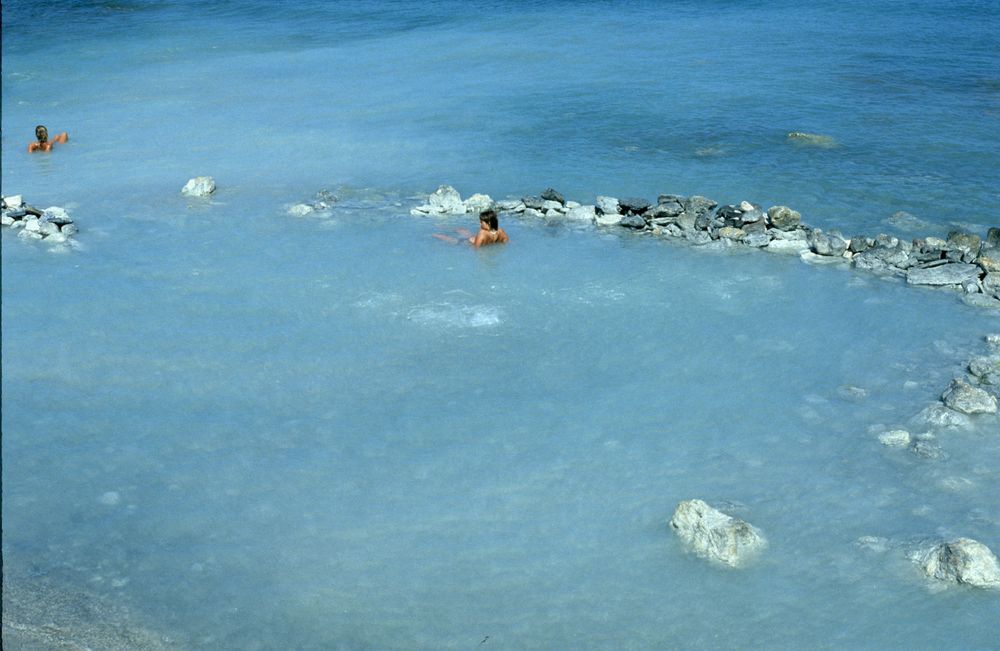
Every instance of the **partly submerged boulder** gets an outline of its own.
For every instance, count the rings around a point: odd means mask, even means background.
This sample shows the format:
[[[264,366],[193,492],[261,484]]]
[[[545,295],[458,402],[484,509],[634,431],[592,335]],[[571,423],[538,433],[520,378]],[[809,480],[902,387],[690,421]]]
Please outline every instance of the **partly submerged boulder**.
[[[749,524],[715,509],[700,499],[694,499],[681,502],[677,507],[669,524],[685,544],[699,556],[734,567],[738,567],[743,565],[766,547],[766,540],[758,530]]]
[[[952,409],[965,414],[994,413],[998,412],[997,399],[985,390],[974,386],[959,378],[955,378],[942,396],[945,405]]]
[[[199,176],[189,180],[181,190],[182,194],[193,197],[207,197],[216,191],[216,185],[214,179],[209,176]]]
[[[911,558],[919,563],[922,570],[929,577],[937,580],[971,585],[976,587],[993,588],[1000,588],[1000,563],[997,558],[987,546],[975,540],[964,538],[959,538],[952,541],[939,544],[927,551],[915,553]]]

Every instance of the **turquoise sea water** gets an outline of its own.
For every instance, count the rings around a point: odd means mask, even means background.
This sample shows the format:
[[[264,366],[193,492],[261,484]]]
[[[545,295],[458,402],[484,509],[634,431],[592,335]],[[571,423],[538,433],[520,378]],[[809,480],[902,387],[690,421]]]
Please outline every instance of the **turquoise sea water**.
[[[49,576],[128,608],[134,620],[188,649],[995,648],[996,592],[929,589],[904,557],[908,545],[962,534],[1000,550],[1000,424],[991,416],[966,433],[937,432],[945,458],[931,461],[878,445],[878,428],[908,427],[1000,326],[995,315],[962,305],[956,296],[756,253],[703,252],[627,235],[509,219],[510,246],[473,253],[429,237],[471,223],[410,218],[408,209],[441,183],[499,198],[537,193],[549,185],[586,204],[599,195],[704,194],[724,203],[788,204],[811,224],[855,234],[943,235],[959,224],[985,235],[1000,189],[1000,9],[995,2],[937,3],[461,3],[33,3],[3,3],[2,186],[38,206],[67,205],[81,227],[82,249],[59,255],[2,233],[3,553],[5,575],[27,582]],[[665,525],[678,501],[694,496],[722,505],[766,531],[771,547],[756,565],[738,572],[712,567],[685,553]],[[294,219],[285,210],[324,187],[342,197],[330,220]],[[23,153],[37,122],[72,136],[47,157]],[[183,182],[200,173],[214,176],[220,188],[210,203],[180,197]],[[818,149],[787,142],[789,130],[829,135],[838,146]],[[861,535],[888,538],[884,553],[859,548]]]

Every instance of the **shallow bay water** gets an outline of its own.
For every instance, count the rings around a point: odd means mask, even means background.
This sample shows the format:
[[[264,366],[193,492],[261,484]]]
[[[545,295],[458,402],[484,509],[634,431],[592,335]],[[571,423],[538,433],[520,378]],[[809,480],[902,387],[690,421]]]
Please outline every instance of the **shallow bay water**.
[[[934,592],[904,556],[923,541],[967,535],[1000,550],[1000,427],[995,417],[978,418],[975,431],[937,433],[944,457],[934,461],[879,445],[877,432],[910,424],[1000,327],[996,314],[964,306],[955,295],[764,253],[696,249],[613,231],[506,218],[511,246],[475,252],[430,237],[472,223],[412,218],[408,209],[441,182],[503,198],[558,187],[570,198],[669,192],[792,205],[811,223],[846,230],[894,229],[885,219],[899,208],[926,222],[926,234],[945,235],[955,222],[988,225],[999,153],[985,136],[997,120],[991,49],[878,42],[877,27],[930,31],[932,23],[959,25],[989,42],[990,3],[872,15],[852,4],[795,12],[783,2],[759,6],[621,3],[614,12],[571,4],[480,3],[484,17],[463,14],[454,3],[307,6],[279,14],[267,4],[69,4],[63,12],[19,1],[4,4],[3,194],[21,193],[35,205],[68,205],[81,227],[81,249],[56,255],[3,232],[3,556],[6,575],[57,576],[123,607],[185,648],[992,648],[997,594],[960,588]],[[758,562],[740,572],[714,567],[684,552],[665,524],[679,500],[703,497],[763,529],[771,545]],[[46,158],[20,153],[36,121],[71,131],[71,142]],[[293,219],[285,209],[324,187],[342,198],[328,219]],[[78,28],[63,39],[28,46],[26,22],[37,17]],[[213,174],[221,187],[211,201],[186,200],[178,189],[195,174]],[[823,132],[843,143],[835,149],[807,149],[783,140],[792,129]],[[659,48],[624,45],[616,34],[639,27],[645,44],[669,27]],[[893,108],[867,103],[871,86],[900,93]],[[956,115],[944,120],[926,108],[949,96]],[[800,29],[788,45],[774,39],[795,15]],[[781,91],[799,98],[783,116],[773,98]],[[818,68],[833,71],[811,86],[799,84]],[[857,544],[864,535],[887,539],[883,546]]]

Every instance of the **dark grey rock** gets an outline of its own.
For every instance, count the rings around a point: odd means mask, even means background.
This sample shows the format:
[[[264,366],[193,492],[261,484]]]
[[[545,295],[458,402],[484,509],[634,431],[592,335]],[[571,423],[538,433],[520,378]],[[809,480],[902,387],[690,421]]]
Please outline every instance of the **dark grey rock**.
[[[986,245],[992,248],[1000,248],[1000,228],[992,227],[987,230],[987,236],[985,242]]]
[[[545,200],[539,197],[533,196],[527,196],[520,199],[526,208],[534,209],[539,211],[543,209],[543,205]]]
[[[566,201],[563,195],[552,188],[548,188],[541,193],[541,199],[546,200],[555,201],[565,206]]]
[[[716,217],[723,219],[723,226],[738,227],[742,225],[742,210],[737,206],[731,204],[727,204],[719,207],[716,212]]]
[[[702,230],[696,230],[690,229],[684,231],[684,238],[693,245],[699,246],[708,244],[713,240],[708,233]]]
[[[640,215],[644,214],[649,209],[651,204],[647,201],[641,198],[630,197],[628,198],[620,199],[619,202],[620,207],[623,214]]]
[[[646,224],[645,220],[641,216],[633,214],[625,214],[619,223],[621,226],[633,229],[641,229],[645,228]]]
[[[914,268],[909,270],[906,275],[907,283],[915,285],[945,286],[950,285],[959,285],[970,279],[978,279],[980,269],[976,265],[961,263],[949,263],[929,268]]]

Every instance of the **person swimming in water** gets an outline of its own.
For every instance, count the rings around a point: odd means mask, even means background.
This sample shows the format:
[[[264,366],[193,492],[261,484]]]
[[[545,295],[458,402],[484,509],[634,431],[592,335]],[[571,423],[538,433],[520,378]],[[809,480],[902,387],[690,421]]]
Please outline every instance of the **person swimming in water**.
[[[480,213],[480,230],[473,236],[468,239],[469,243],[476,248],[486,245],[510,242],[509,238],[505,232],[499,227],[496,210],[488,209]]]
[[[68,140],[68,133],[64,132],[60,133],[53,137],[50,142],[47,129],[44,125],[38,125],[35,129],[35,133],[37,141],[29,144],[27,152],[32,153],[38,151],[51,151],[54,143],[66,143]]]
[[[480,229],[474,236],[466,227],[455,230],[462,237],[467,238],[467,242],[476,248],[486,245],[509,242],[509,236],[499,227],[496,210],[488,209],[480,213]],[[459,240],[453,236],[434,232],[433,237],[452,244],[458,244]]]

